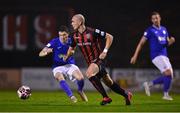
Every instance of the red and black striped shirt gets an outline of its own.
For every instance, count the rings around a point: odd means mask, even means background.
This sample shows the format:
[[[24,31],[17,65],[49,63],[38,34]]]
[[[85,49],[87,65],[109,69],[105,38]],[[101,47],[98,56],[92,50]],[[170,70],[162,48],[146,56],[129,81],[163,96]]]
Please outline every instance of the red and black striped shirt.
[[[77,46],[79,47],[88,65],[90,65],[92,63],[99,63],[99,61],[100,63],[99,56],[102,52],[102,48],[101,47],[102,45],[101,40],[104,39],[105,39],[106,34],[107,33],[98,29],[94,29],[92,28],[86,27],[86,29],[83,33],[79,33],[78,31],[73,33],[73,37],[71,47],[73,47],[73,48]]]

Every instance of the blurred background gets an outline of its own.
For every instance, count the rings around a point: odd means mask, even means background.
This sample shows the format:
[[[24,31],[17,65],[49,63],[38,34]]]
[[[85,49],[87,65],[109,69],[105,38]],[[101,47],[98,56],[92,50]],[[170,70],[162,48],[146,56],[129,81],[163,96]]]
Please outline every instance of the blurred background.
[[[180,78],[180,44],[179,40],[180,34],[179,32],[180,28],[180,14],[179,16],[180,6],[178,0],[138,0],[134,1],[130,0],[118,0],[114,1],[106,0],[12,0],[1,0],[0,3],[0,89],[16,89],[22,85],[28,85],[35,90],[54,90],[58,89],[58,85],[53,76],[51,70],[51,63],[52,65],[51,55],[44,58],[39,58],[38,54],[43,47],[47,44],[47,42],[57,35],[57,30],[60,25],[65,25],[71,28],[71,17],[75,14],[80,13],[84,15],[86,19],[86,25],[91,27],[100,29],[110,33],[114,36],[114,41],[107,58],[107,67],[113,79],[125,88],[142,91],[142,82],[156,78],[161,73],[152,65],[149,55],[148,43],[145,46],[138,60],[137,64],[133,65],[129,63],[138,42],[143,34],[144,30],[150,25],[150,15],[152,11],[157,11],[161,14],[162,20],[162,25],[167,26],[170,36],[176,37],[176,43],[172,46],[168,48],[169,56],[171,62],[174,69],[174,73],[175,75],[172,90],[178,93],[180,86],[179,82]],[[75,56],[77,65],[79,66],[84,73],[87,67],[80,52],[76,52]],[[87,80],[85,87],[88,90],[95,90]],[[162,86],[158,86],[153,90],[158,90]],[[74,84],[70,85],[74,88]]]

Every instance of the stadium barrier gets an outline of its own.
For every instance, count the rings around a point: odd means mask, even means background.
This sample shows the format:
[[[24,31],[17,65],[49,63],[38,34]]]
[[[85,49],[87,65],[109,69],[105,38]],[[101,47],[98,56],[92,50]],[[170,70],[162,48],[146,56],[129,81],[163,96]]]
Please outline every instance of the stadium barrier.
[[[20,69],[0,69],[0,89],[17,89],[21,84],[21,80],[20,82],[21,78],[21,74],[20,71],[21,73]]]
[[[0,69],[0,89],[17,89],[19,86],[24,85],[28,85],[33,90],[59,90],[59,86],[58,83],[53,76],[53,74],[51,68],[24,68],[20,69]],[[144,89],[142,85],[144,81],[149,81],[157,77],[157,76],[161,76],[158,70],[154,69],[124,69],[116,68],[114,69],[108,69],[113,80],[115,81],[124,88],[133,91],[143,91]],[[180,70],[174,70],[174,76],[171,91],[176,92],[180,92],[178,89],[180,88],[180,83],[177,81],[180,81]],[[86,77],[85,78],[85,84],[84,89],[86,90],[90,90],[94,91],[95,89]],[[77,87],[75,83],[67,79],[67,81],[70,86],[73,90],[77,89]],[[160,85],[156,85],[158,86],[152,88],[152,91],[161,90],[162,90]],[[86,68],[81,68],[82,74],[85,75]],[[109,91],[110,89],[103,84],[104,85],[106,90]]]

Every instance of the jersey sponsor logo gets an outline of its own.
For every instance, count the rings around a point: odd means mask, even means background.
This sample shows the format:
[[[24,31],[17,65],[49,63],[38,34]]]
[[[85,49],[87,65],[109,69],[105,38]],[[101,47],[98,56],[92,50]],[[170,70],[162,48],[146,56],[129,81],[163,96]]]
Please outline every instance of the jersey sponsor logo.
[[[64,54],[59,54],[58,56],[61,60],[65,55]]]
[[[82,43],[77,43],[78,46],[91,46],[91,42],[84,42]]]
[[[81,37],[75,37],[75,39],[79,39]]]
[[[166,38],[164,37],[160,37],[159,35],[158,40],[161,41],[166,41]]]

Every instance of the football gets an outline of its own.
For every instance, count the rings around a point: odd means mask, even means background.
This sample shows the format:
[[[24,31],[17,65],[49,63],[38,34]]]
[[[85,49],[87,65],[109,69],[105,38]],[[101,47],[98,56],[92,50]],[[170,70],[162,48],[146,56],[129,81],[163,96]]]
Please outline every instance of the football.
[[[18,96],[19,98],[24,100],[29,98],[31,95],[31,90],[29,86],[26,86],[24,85],[20,87],[17,91]]]

